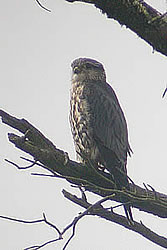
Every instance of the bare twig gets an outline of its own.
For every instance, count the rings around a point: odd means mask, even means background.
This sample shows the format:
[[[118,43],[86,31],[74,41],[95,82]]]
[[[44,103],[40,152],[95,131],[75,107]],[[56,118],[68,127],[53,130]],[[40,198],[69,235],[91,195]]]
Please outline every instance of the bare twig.
[[[22,223],[31,224],[39,223],[44,222],[44,219],[35,220],[33,221],[29,221],[18,219],[5,216],[0,215],[0,218],[8,220]]]
[[[26,248],[25,249],[25,250],[32,249],[39,249],[47,245],[57,241],[63,239],[62,237],[62,233],[60,231],[55,225],[48,221],[44,213],[43,214],[43,219],[29,221],[25,220],[18,219],[5,216],[0,216],[0,218],[8,220],[17,222],[27,224],[34,224],[43,222],[50,226],[52,228],[58,233],[59,237],[55,239],[48,241],[40,245],[33,246]]]
[[[5,159],[5,161],[11,164],[16,167],[16,168],[20,170],[24,169],[28,169],[31,168],[36,165],[36,161],[34,161],[31,165],[23,167],[21,167],[17,164],[7,159]]]
[[[131,205],[131,202],[124,202],[126,203],[121,203],[121,204],[113,206],[110,208],[112,211],[117,208],[125,205]]]
[[[64,190],[63,189],[63,193],[66,198],[82,207],[86,208],[85,212],[86,210],[90,208],[89,213],[91,215],[97,215],[109,221],[111,221],[123,226],[126,228],[138,233],[151,241],[162,247],[167,248],[167,238],[164,237],[159,235],[152,231],[148,228],[142,223],[139,223],[135,221],[134,222],[133,224],[129,224],[127,218],[121,215],[116,214],[111,211],[111,212],[101,206],[99,209],[95,209],[95,206],[91,207],[91,205],[83,199],[79,198]]]
[[[115,194],[111,194],[113,195],[110,195],[101,199],[95,203],[91,205],[82,213],[81,213],[76,217],[74,219],[63,231],[62,234],[63,234],[69,229],[72,227],[72,233],[70,237],[67,241],[64,247],[63,246],[63,250],[65,250],[67,246],[75,235],[76,226],[80,219],[84,217],[84,216],[89,214],[91,210],[95,209],[96,208],[101,208],[101,206],[100,205],[107,200],[112,198]],[[85,199],[86,198],[83,198],[81,199],[87,203]],[[65,193],[65,190],[62,191]]]
[[[162,98],[164,98],[167,91],[167,87],[166,87],[163,93]]]
[[[40,245],[37,245],[26,248],[23,250],[31,250],[29,249],[37,250],[42,248],[49,244],[53,243],[59,240],[62,240],[59,238],[55,239],[54,239],[46,242]]]
[[[52,11],[48,9],[41,4],[39,0],[35,0],[40,7],[49,12],[50,12]]]
[[[56,230],[59,235],[60,238],[62,238],[62,235],[59,229],[54,225],[47,220],[45,215],[43,212],[43,219],[33,220],[31,221],[18,219],[5,216],[0,215],[0,218],[8,220],[22,223],[27,224],[34,224],[44,222],[48,225]]]
[[[34,162],[36,166],[37,165],[44,168],[45,166],[41,164],[35,160],[35,161],[21,156],[20,158],[33,164]]]
[[[76,217],[74,219],[70,224],[66,226],[62,232],[53,224],[49,222],[46,218],[45,214],[43,214],[43,219],[42,219],[31,221],[22,220],[8,217],[4,216],[0,216],[0,218],[9,220],[22,223],[31,224],[44,222],[51,227],[58,233],[59,237],[55,239],[46,242],[40,245],[36,245],[26,248],[26,250],[35,249],[35,250],[40,249],[45,246],[52,243],[62,239],[63,234],[69,230],[72,226],[72,233],[71,235],[65,244],[63,248],[63,250],[65,250],[68,245],[72,239],[75,235],[76,226],[80,219],[84,217],[86,215],[97,215],[103,218],[108,220],[119,224],[144,236],[144,237],[161,246],[167,248],[167,240],[166,238],[155,233],[141,223],[138,223],[134,221],[134,224],[132,225],[128,223],[127,219],[123,216],[113,213],[112,211],[110,212],[106,209],[102,207],[102,203],[109,199],[111,199],[114,194],[107,196],[93,204],[88,203],[84,198],[79,198],[74,195],[71,194],[64,190],[63,189],[63,193],[66,198],[83,207],[87,209],[84,212],[80,214]]]
[[[36,165],[45,169],[50,172],[51,172],[52,175],[48,175],[35,173],[30,173],[33,175],[43,176],[54,177],[61,178],[65,179],[67,177],[64,177],[55,173],[56,172],[52,170],[47,168],[48,167],[42,164],[37,161],[34,161],[24,157],[19,157],[24,160],[32,163],[32,166],[34,162],[35,164],[33,165]]]

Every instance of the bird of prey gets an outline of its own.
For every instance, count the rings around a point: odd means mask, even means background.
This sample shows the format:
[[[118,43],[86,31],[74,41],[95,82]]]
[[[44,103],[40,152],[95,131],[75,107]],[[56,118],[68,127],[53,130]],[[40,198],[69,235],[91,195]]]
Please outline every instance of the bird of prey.
[[[92,161],[97,168],[101,166],[108,171],[111,175],[117,188],[121,189],[124,187],[128,189],[129,185],[126,166],[127,162],[127,155],[130,155],[131,149],[128,140],[128,132],[125,117],[113,88],[106,82],[106,75],[102,64],[95,60],[87,58],[80,58],[73,61],[71,65],[72,67],[72,82],[70,106],[70,122],[76,151],[78,154],[78,158],[82,163],[85,160],[83,156]],[[128,219],[133,220],[130,205],[124,205],[125,212]]]

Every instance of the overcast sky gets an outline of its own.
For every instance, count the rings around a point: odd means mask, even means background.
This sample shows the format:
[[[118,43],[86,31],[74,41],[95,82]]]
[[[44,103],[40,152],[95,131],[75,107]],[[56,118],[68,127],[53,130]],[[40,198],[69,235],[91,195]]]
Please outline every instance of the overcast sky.
[[[167,95],[163,100],[161,97],[167,83],[166,72],[166,57],[154,51],[149,45],[128,29],[121,27],[115,20],[110,20],[92,5],[77,3],[70,4],[64,0],[51,0],[40,2],[53,11],[49,13],[43,10],[32,0],[27,1],[17,0],[6,0],[1,2],[0,15],[0,28],[1,32],[0,47],[0,64],[1,108],[19,118],[25,118],[41,131],[61,149],[69,153],[70,159],[75,159],[75,153],[68,119],[69,113],[69,106],[71,69],[70,65],[72,60],[79,57],[89,57],[100,61],[105,67],[108,81],[116,92],[127,120],[129,133],[130,143],[134,153],[128,161],[128,173],[136,184],[143,186],[143,182],[152,186],[158,191],[167,193],[167,184],[166,151],[167,137],[166,133],[167,121],[166,111],[167,107]],[[27,220],[40,219],[44,211],[49,220],[61,229],[65,227],[83,209],[65,199],[60,191],[64,188],[79,195],[78,191],[71,187],[66,181],[41,177],[30,176],[32,172],[45,172],[37,167],[31,170],[19,171],[4,161],[4,157],[24,166],[26,162],[20,161],[19,156],[28,156],[15,148],[7,141],[7,132],[15,131],[1,123],[0,130],[1,153],[0,158],[0,184],[1,196],[0,215],[4,215]],[[75,237],[69,246],[67,250],[108,250],[113,249],[120,250],[124,249],[131,250],[159,250],[159,247],[140,236],[127,230],[120,226],[95,217],[85,217],[78,224]],[[0,220],[0,230],[1,234],[0,249],[9,250],[19,250],[32,245],[41,243],[56,237],[56,233],[45,225],[28,225]],[[135,220],[142,221],[145,225],[158,233],[167,237],[167,221],[133,209]],[[167,8],[165,0],[157,1],[150,0],[149,3],[163,13]],[[45,249],[62,249],[63,242],[48,245]],[[90,197],[91,201],[96,201],[100,197]],[[116,212],[123,213],[123,209],[121,208]]]

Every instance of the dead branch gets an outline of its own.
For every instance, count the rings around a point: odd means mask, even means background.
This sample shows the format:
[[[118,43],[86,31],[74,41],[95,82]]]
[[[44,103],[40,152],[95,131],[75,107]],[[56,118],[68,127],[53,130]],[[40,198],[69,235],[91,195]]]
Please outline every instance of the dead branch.
[[[102,207],[101,203],[108,199],[117,201],[123,203],[123,204],[128,203],[133,207],[138,208],[138,209],[158,216],[163,218],[167,218],[167,195],[156,192],[151,185],[145,185],[145,188],[141,188],[133,183],[130,184],[130,191],[124,190],[116,190],[110,174],[94,169],[89,161],[84,165],[70,160],[65,152],[59,149],[38,130],[27,121],[24,119],[18,119],[1,110],[0,111],[0,115],[2,118],[2,122],[17,130],[23,134],[23,136],[19,136],[10,132],[8,135],[9,141],[13,143],[16,147],[29,154],[35,159],[31,160],[24,158],[22,159],[30,162],[30,166],[20,167],[11,161],[7,160],[7,161],[19,169],[31,168],[36,165],[49,171],[52,174],[44,176],[63,178],[69,182],[84,188],[85,190],[99,195],[103,198],[98,202],[93,205],[87,202],[86,196],[83,194],[81,199],[71,194],[64,190],[63,193],[66,198],[83,207],[86,209],[83,213],[76,217],[62,232],[55,226],[47,221],[45,215],[43,220],[35,221],[39,223],[43,221],[55,229],[59,235],[59,237],[50,241],[48,241],[39,246],[34,246],[27,249],[39,249],[46,245],[61,239],[63,234],[72,227],[72,233],[65,245],[63,249],[65,249],[75,234],[76,223],[85,215],[97,215],[103,218],[121,225],[140,234],[146,238],[159,245],[167,248],[167,239],[153,232],[142,224],[135,222],[132,226],[124,216],[113,213],[112,209],[109,210]],[[11,219],[22,223],[23,221],[15,219]],[[8,217],[0,216],[0,218],[6,218]],[[35,222],[26,222],[30,224]]]
[[[2,110],[0,110],[0,115],[2,118],[2,122],[19,131],[24,135],[20,136],[13,134],[9,133],[8,135],[9,141],[13,143],[16,147],[29,154],[43,167],[49,171],[54,175],[60,178],[65,178],[69,182],[76,185],[82,186],[86,189],[84,190],[100,195],[101,197],[105,197],[114,193],[116,195],[111,199],[121,203],[130,202],[131,206],[143,211],[156,215],[162,218],[167,218],[167,195],[140,187],[134,184],[130,184],[130,191],[124,190],[115,190],[115,187],[109,174],[93,169],[89,164],[85,165],[76,162],[69,159],[67,161],[67,153],[59,149],[38,130],[27,121],[24,119],[18,119],[10,115]]]
[[[18,219],[5,216],[1,216],[0,214],[0,218],[5,219],[11,221],[27,224],[35,224],[44,222],[44,223],[48,225],[55,230],[58,234],[59,235],[58,238],[51,240],[46,242],[41,245],[36,245],[23,249],[26,250],[30,249],[34,249],[36,250],[41,248],[47,245],[57,241],[60,240],[64,239],[62,238],[62,234],[58,228],[53,224],[49,222],[46,218],[45,214],[43,212],[43,219],[34,220],[30,221]]]
[[[64,250],[72,239],[74,237],[75,233],[76,226],[79,220],[85,216],[86,215],[90,214],[91,210],[95,208],[99,208],[100,205],[104,202],[109,199],[113,196],[115,195],[113,194],[108,196],[107,196],[93,204],[91,205],[90,203],[89,205],[84,212],[79,214],[78,216],[74,218],[73,222],[66,227],[63,231],[62,233],[64,233],[71,227],[73,228],[72,233],[70,237],[66,243],[63,249]],[[63,190],[63,193],[66,198],[68,197],[65,196],[66,192],[67,191]],[[86,203],[85,199],[81,199],[84,200]],[[67,193],[69,194],[68,191]]]
[[[64,197],[73,202],[76,204],[80,205],[81,207],[85,208],[85,211],[81,213],[73,219],[73,221],[62,230],[62,232],[53,224],[47,220],[45,215],[43,212],[43,219],[42,219],[31,221],[22,220],[8,217],[4,216],[0,216],[0,218],[17,222],[28,224],[34,224],[43,222],[48,225],[52,228],[58,233],[58,237],[55,239],[47,241],[44,243],[40,245],[35,245],[24,249],[26,250],[35,249],[35,250],[43,248],[45,246],[55,242],[59,240],[63,240],[63,236],[68,230],[72,228],[72,233],[71,235],[65,244],[63,248],[63,250],[65,250],[70,242],[73,238],[75,235],[77,222],[78,223],[84,216],[89,215],[96,215],[102,218],[107,220],[118,224],[130,230],[134,231],[148,239],[156,244],[165,248],[167,248],[167,240],[166,238],[155,233],[148,228],[141,222],[140,223],[133,221],[133,224],[129,223],[129,222],[126,217],[117,214],[113,212],[113,210],[110,211],[102,206],[102,203],[112,198],[115,194],[110,195],[101,199],[93,204],[88,203],[84,198],[78,198],[77,196],[73,195],[65,190],[63,190]]]
[[[92,4],[97,8],[101,10],[103,14],[106,14],[108,18],[111,18],[117,21],[122,25],[124,25],[131,30],[136,33],[139,37],[143,39],[149,44],[153,47],[153,49],[167,56],[167,14],[162,14],[153,8],[142,0],[110,0],[106,1],[92,0],[65,0],[72,3],[75,2],[82,2]]]
[[[155,233],[148,228],[141,222],[139,223],[135,221],[134,222],[133,224],[128,223],[128,220],[124,216],[116,214],[112,212],[110,212],[106,209],[102,207],[93,206],[87,202],[84,199],[80,198],[76,197],[78,196],[73,195],[65,190],[63,190],[64,197],[65,197],[69,200],[87,209],[89,208],[89,214],[92,215],[96,215],[101,217],[102,218],[107,220],[118,224],[123,226],[128,229],[133,231],[143,236],[147,239],[153,242],[162,247],[167,248],[167,238],[166,238]],[[110,197],[106,197],[106,199],[98,202],[100,204],[106,200],[112,198]],[[96,206],[98,203],[97,201]]]
[[[63,193],[66,198],[82,207],[86,208],[90,215],[96,215],[107,220],[118,224],[124,226],[124,227],[137,233],[148,239],[156,244],[165,248],[167,248],[167,238],[164,237],[159,235],[152,231],[148,228],[141,222],[139,223],[135,221],[134,220],[133,224],[127,222],[129,221],[124,216],[116,214],[112,212],[110,212],[106,209],[101,206],[99,208],[98,205],[99,205],[103,202],[108,199],[111,199],[111,197],[106,197],[103,201],[103,199],[96,203],[96,205],[92,205],[81,198],[76,197],[78,196],[73,195],[65,190],[63,190]]]
[[[22,167],[21,167],[17,164],[7,159],[5,159],[5,161],[11,164],[16,167],[16,168],[20,170],[24,169],[28,169],[31,168],[37,164],[35,160],[31,165],[30,165]]]

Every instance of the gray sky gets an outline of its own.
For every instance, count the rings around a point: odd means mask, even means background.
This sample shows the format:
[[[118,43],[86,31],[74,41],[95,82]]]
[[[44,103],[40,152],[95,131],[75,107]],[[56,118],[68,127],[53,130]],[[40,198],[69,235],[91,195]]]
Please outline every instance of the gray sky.
[[[1,32],[0,47],[0,64],[1,108],[20,118],[25,118],[34,125],[60,148],[68,152],[71,158],[75,160],[75,155],[68,118],[69,108],[69,100],[71,71],[70,66],[71,61],[78,57],[88,57],[96,59],[103,63],[106,70],[108,81],[116,91],[127,120],[131,146],[135,152],[128,161],[128,173],[135,183],[142,186],[143,182],[151,185],[158,191],[167,193],[166,178],[167,174],[166,165],[166,146],[167,138],[166,134],[167,120],[166,116],[167,96],[163,99],[161,97],[167,83],[166,74],[166,57],[154,51],[149,45],[129,30],[121,26],[115,21],[107,19],[100,11],[90,5],[78,3],[71,4],[61,0],[40,1],[53,12],[49,13],[38,7],[35,1],[7,0],[1,2],[0,15],[0,28]],[[31,176],[32,172],[45,172],[39,168],[23,171],[19,171],[5,162],[3,158],[7,158],[25,166],[24,162],[19,159],[20,156],[27,156],[7,142],[7,133],[14,130],[0,123],[1,154],[0,159],[0,181],[1,199],[0,214],[28,220],[41,218],[44,211],[49,220],[62,229],[83,209],[64,199],[60,191],[64,188],[78,194],[77,190],[71,188],[66,181]],[[119,250],[125,249],[130,250],[156,250],[160,248],[142,237],[115,224],[107,222],[96,217],[86,217],[78,223],[76,235],[67,250],[110,250],[111,248]],[[36,244],[44,242],[55,237],[55,232],[44,225],[26,225],[0,220],[0,230],[1,234],[0,249],[9,250],[18,250]],[[143,222],[146,226],[167,237],[166,231],[167,225],[166,221],[133,209],[135,220]],[[164,1],[150,1],[159,11],[164,12],[167,6]],[[46,247],[45,249],[62,249],[63,241]],[[90,197],[91,202],[100,198],[98,197]],[[122,213],[123,209],[117,211]]]

